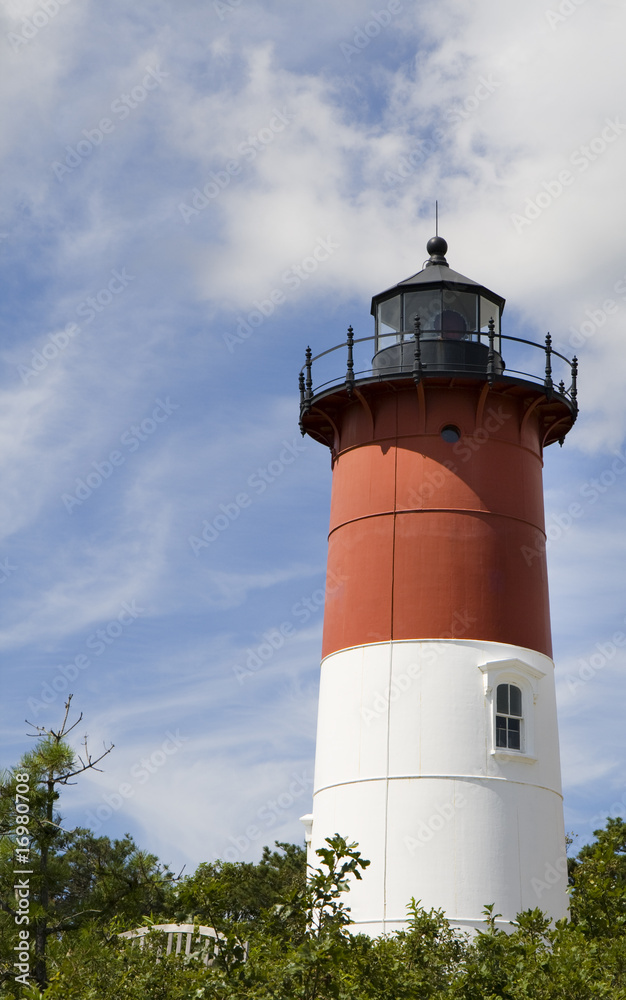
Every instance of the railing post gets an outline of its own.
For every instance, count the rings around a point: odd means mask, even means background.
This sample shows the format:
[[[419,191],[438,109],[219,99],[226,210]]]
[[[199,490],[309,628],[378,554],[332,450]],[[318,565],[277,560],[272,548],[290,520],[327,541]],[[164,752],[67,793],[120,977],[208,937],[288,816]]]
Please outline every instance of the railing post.
[[[312,375],[311,371],[312,363],[312,355],[311,348],[307,347],[305,355],[305,360],[306,378],[304,371],[301,371],[299,377],[300,403],[300,415],[299,424],[301,435],[305,436],[305,430],[303,420],[304,416],[309,412],[313,394],[312,387]]]
[[[312,385],[312,352],[309,345],[306,349],[305,359],[306,375],[305,411],[308,412],[310,408],[310,404],[313,396]]]
[[[577,413],[578,412],[577,395],[577,386],[578,364],[578,360],[576,356],[574,356],[571,363],[572,377],[571,398]]]
[[[300,409],[300,414],[299,425],[302,437],[305,433],[302,418],[304,414],[305,396],[305,378],[304,371],[300,371],[299,376]]]
[[[414,323],[414,347],[413,380],[416,386],[421,382],[423,372],[423,368],[421,358],[421,322],[419,316],[416,315]]]
[[[551,345],[552,341],[550,333],[546,335],[545,343],[546,361],[544,386],[546,396],[549,401],[552,397],[553,391],[552,368],[551,357],[552,347]]]
[[[354,332],[352,326],[349,326],[347,334],[347,341],[348,353],[346,377],[346,389],[350,397],[352,395],[354,383],[354,365],[353,354]]]
[[[495,378],[495,352],[494,348],[495,330],[495,324],[493,318],[490,318],[488,325],[488,331],[489,343],[487,365],[487,379],[489,386],[492,386]]]

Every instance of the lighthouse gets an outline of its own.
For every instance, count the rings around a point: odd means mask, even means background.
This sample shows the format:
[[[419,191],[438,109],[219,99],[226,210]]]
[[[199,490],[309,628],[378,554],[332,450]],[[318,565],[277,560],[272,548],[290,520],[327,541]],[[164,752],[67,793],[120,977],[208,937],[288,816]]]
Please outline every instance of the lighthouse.
[[[315,850],[336,832],[355,842],[370,865],[347,899],[356,930],[373,936],[407,927],[407,904],[413,896],[425,909],[440,908],[455,927],[470,931],[484,925],[484,906],[494,903],[499,925],[506,926],[522,910],[539,907],[554,921],[567,915],[565,844],[546,561],[542,473],[544,448],[564,439],[577,417],[577,359],[569,360],[554,348],[549,334],[541,345],[505,334],[502,329],[503,297],[449,267],[447,242],[438,235],[427,242],[428,258],[421,271],[373,297],[374,335],[360,337],[350,328],[344,342],[314,357],[308,348],[300,379],[300,431],[331,450],[332,482],[327,577],[312,814],[304,817],[310,862],[316,864]]]

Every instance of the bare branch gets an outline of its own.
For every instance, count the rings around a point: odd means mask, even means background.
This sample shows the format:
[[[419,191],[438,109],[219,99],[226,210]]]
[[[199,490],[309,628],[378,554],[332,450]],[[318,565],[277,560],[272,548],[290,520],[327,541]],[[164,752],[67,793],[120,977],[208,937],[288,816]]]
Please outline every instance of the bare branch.
[[[34,733],[27,733],[26,735],[32,738],[36,738],[44,734],[46,734],[49,732],[43,727],[37,726],[26,719],[25,721],[27,725],[31,726],[32,728],[36,730]]]
[[[101,771],[96,765],[114,749],[114,743],[107,748],[103,743],[104,752],[94,760],[88,750],[87,741],[87,736],[85,736],[84,743],[86,761],[78,754],[78,760],[80,761],[81,767],[66,775],[61,778],[57,779],[58,783],[67,784],[70,778],[80,774],[89,769]]]
[[[103,743],[103,752],[94,759],[89,751],[88,744],[88,734],[83,738],[84,756],[79,753],[75,755],[81,765],[64,775],[60,775],[52,779],[52,784],[74,784],[70,779],[90,769],[101,771],[97,766],[114,748],[114,743],[108,747]],[[58,731],[25,721],[36,731],[27,735],[37,738],[44,736],[52,737],[57,744],[63,740],[79,725],[83,718],[82,711],[74,723],[68,726],[69,713],[73,696],[71,693],[65,704],[65,711],[63,721]]]
[[[27,734],[27,735],[34,738],[40,737],[43,735],[50,736],[58,743],[62,740],[82,721],[83,713],[81,712],[78,719],[68,728],[66,729],[73,694],[69,694],[67,701],[64,706],[65,712],[61,727],[58,732],[53,729],[48,729],[44,726],[40,726],[25,720],[27,724],[33,728],[36,732]]]
[[[65,713],[62,725],[59,731],[58,735],[51,730],[52,735],[58,740],[60,740],[65,732],[65,727],[68,719],[71,702],[73,695],[69,694],[67,702],[65,704]],[[82,719],[82,712],[81,717]]]
[[[71,835],[74,831],[67,830],[61,826],[46,818],[43,818],[38,821],[42,824],[50,825],[58,829],[67,834]]]
[[[64,738],[75,728],[79,725],[83,718],[83,713],[81,712],[77,720],[66,731],[65,726],[67,719],[67,711],[66,716],[64,720],[62,728],[60,732],[60,737]],[[68,711],[70,702],[72,696],[70,694],[70,699],[68,699],[67,706]]]
[[[69,921],[88,913],[92,913],[96,914],[105,912],[101,909],[91,908],[80,911],[78,911],[61,919],[56,925],[47,927],[46,930],[46,934],[49,935],[56,933],[64,928],[64,925]],[[70,929],[76,929],[75,928],[68,928]],[[76,927],[80,925],[77,924]]]

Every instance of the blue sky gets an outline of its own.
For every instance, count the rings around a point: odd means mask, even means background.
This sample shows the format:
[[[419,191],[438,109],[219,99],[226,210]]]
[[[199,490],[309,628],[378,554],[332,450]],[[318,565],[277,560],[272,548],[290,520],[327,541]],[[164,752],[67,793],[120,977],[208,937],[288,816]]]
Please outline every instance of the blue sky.
[[[316,353],[342,340],[350,322],[357,336],[371,335],[370,296],[421,269],[438,199],[450,265],[506,297],[504,332],[541,340],[550,329],[556,349],[580,356],[580,419],[563,448],[546,451],[545,485],[566,823],[583,841],[608,813],[626,812],[624,704],[626,651],[616,633],[626,632],[625,467],[611,465],[626,446],[624,317],[626,313],[624,39],[626,12],[619,2],[502,4],[501,0],[368,3],[165,0],[122,2],[6,0],[0,18],[2,116],[0,209],[1,339],[0,649],[2,660],[1,765],[11,765],[30,744],[25,723],[57,726],[70,690],[93,749],[115,743],[101,773],[88,775],[63,794],[65,819],[113,837],[128,832],[175,868],[221,857],[257,859],[265,842],[303,839],[298,817],[310,809],[330,483],[328,452],[298,435],[297,375],[308,342]],[[308,273],[301,265],[321,245],[326,258]]]

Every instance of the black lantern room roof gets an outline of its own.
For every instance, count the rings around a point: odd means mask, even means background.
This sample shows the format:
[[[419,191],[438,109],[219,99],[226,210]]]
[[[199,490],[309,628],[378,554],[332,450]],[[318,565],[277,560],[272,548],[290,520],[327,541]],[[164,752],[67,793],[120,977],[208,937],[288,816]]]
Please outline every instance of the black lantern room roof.
[[[457,272],[450,267],[445,257],[448,247],[446,240],[436,235],[428,241],[427,250],[430,255],[422,270],[392,287],[372,297],[371,314],[376,315],[376,306],[381,302],[392,297],[399,292],[404,291],[435,288],[442,285],[461,291],[466,291],[484,295],[497,305],[501,313],[505,304],[505,299],[485,286]]]

